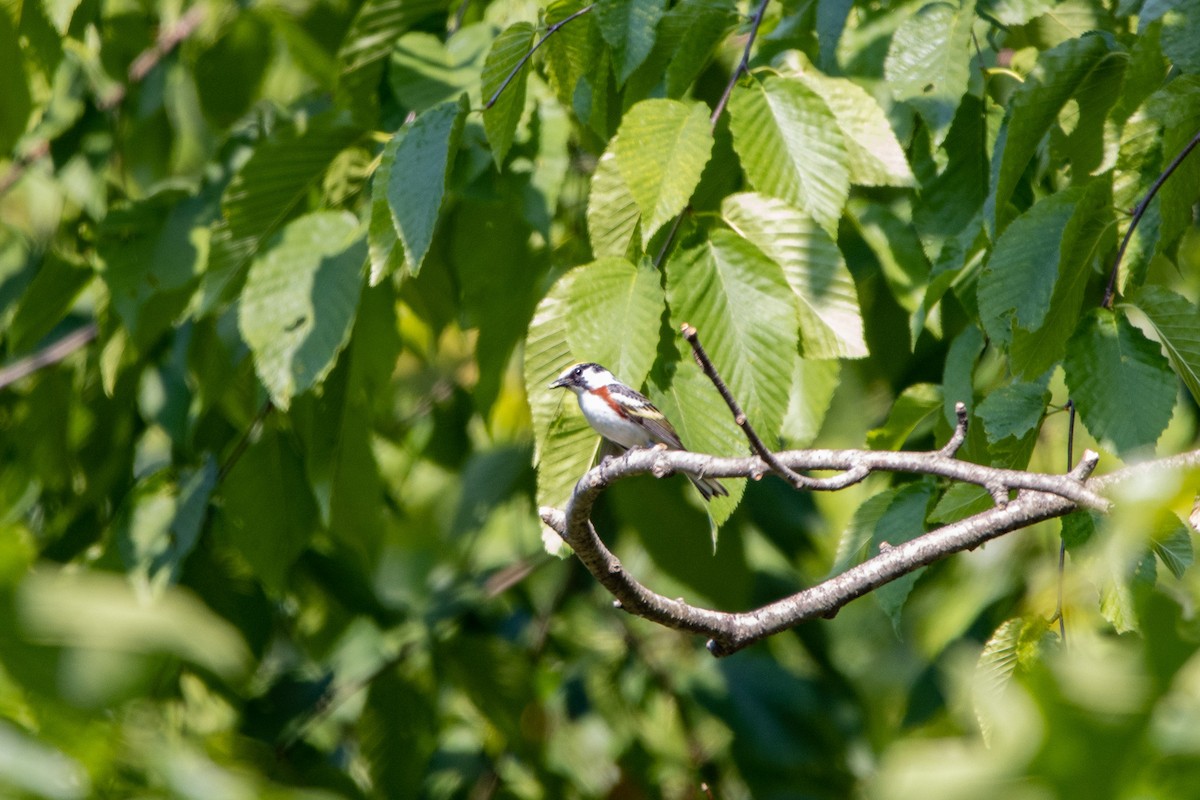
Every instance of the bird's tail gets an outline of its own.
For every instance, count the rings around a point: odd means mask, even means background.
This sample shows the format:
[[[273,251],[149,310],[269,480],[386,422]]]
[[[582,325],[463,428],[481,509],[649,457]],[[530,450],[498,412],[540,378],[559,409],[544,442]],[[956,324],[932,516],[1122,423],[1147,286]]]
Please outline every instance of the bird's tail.
[[[689,478],[701,494],[705,501],[709,501],[714,496],[727,496],[728,492],[724,485],[715,479],[702,478],[698,478],[688,475]]]

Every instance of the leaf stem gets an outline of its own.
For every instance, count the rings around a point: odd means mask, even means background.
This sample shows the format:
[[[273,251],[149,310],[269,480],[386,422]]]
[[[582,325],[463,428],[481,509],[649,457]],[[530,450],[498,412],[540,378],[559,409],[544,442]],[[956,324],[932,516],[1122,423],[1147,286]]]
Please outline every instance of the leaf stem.
[[[1133,212],[1132,219],[1120,246],[1112,267],[1101,306],[1111,310],[1115,292],[1115,287],[1119,269],[1128,245],[1133,233],[1152,200],[1162,186],[1190,153],[1200,142],[1200,130],[1170,163],[1135,208]]]
[[[594,8],[594,4],[590,4],[572,14],[549,27],[544,35],[537,41],[508,74],[484,106],[483,110],[488,110],[493,107],[503,92],[512,82],[544,42],[565,25],[589,12]]]

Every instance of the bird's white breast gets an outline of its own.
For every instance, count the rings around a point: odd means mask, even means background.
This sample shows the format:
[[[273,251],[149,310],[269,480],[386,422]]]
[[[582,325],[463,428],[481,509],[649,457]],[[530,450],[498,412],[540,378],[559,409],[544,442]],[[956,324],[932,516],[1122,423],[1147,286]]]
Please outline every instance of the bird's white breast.
[[[578,402],[583,413],[593,428],[606,438],[626,448],[651,446],[655,443],[644,428],[636,423],[626,419],[612,409],[607,400],[584,390],[578,396]]]

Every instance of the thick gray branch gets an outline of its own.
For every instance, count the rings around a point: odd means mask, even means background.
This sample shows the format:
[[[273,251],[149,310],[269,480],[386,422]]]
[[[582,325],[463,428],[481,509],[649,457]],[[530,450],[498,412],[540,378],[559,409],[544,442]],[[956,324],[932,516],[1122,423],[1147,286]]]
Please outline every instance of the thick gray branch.
[[[676,471],[715,477],[747,477],[764,474],[768,466],[759,458],[723,458],[681,451],[635,450],[594,467],[579,481],[565,511],[542,507],[542,521],[561,534],[592,574],[614,595],[623,610],[670,627],[706,635],[713,655],[727,655],[761,639],[811,619],[831,616],[847,603],[887,583],[956,552],[972,549],[1003,534],[1086,507],[1107,512],[1112,504],[1102,494],[1121,482],[1148,472],[1200,468],[1200,450],[1124,468],[1108,475],[1087,479],[1098,458],[1090,452],[1069,475],[1052,475],[996,469],[958,461],[935,451],[920,453],[821,450],[781,452],[776,457],[791,469],[858,472],[880,470],[934,475],[976,483],[996,493],[1020,490],[1016,498],[967,519],[943,527],[889,549],[809,589],[749,612],[733,613],[703,609],[656,594],[630,576],[597,535],[590,521],[591,508],[602,491],[615,480],[648,472],[660,477]]]

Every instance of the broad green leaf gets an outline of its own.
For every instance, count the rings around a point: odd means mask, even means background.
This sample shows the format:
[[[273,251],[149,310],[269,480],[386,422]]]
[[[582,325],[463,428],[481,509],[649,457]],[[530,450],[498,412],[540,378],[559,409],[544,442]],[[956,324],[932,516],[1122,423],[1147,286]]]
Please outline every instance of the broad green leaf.
[[[824,72],[835,72],[837,67],[837,49],[851,11],[853,7],[853,0],[818,0],[816,16],[816,31],[819,44],[819,62]]]
[[[672,8],[664,17],[659,26],[659,40],[671,35],[674,40],[672,54],[666,69],[666,93],[668,97],[677,98],[683,95],[712,57],[714,48],[724,39],[736,22],[736,7],[730,0],[684,0]],[[673,25],[677,31],[667,32]]]
[[[1152,535],[1151,546],[1153,551],[1176,578],[1181,579],[1194,562],[1194,554],[1191,533],[1187,525],[1174,513],[1166,511],[1158,522]]]
[[[1187,146],[1200,128],[1200,75],[1182,75],[1163,86],[1148,99],[1145,105],[1148,115],[1162,124],[1161,144],[1164,166]],[[1193,153],[1183,160],[1162,187],[1157,197],[1162,220],[1160,249],[1165,244],[1171,244],[1194,223],[1193,208],[1200,194],[1200,161]]]
[[[926,433],[934,423],[943,403],[941,388],[935,384],[921,383],[906,387],[894,403],[887,419],[883,425],[870,431],[867,438],[868,447],[875,450],[888,450],[899,449],[912,435]]]
[[[160,596],[163,590],[179,580],[185,560],[197,543],[207,512],[210,495],[216,484],[217,471],[215,462],[207,457],[200,468],[185,470],[178,485],[155,478],[135,488],[118,516],[115,528],[116,543],[126,567],[138,586],[147,589],[154,596]]]
[[[975,711],[983,736],[984,742],[990,746],[992,740],[994,714],[988,710],[995,700],[1003,703],[1003,692],[1018,670],[1025,671],[1038,662],[1041,641],[1047,636],[1046,620],[1040,617],[1015,617],[1007,620],[999,626],[985,644],[976,663],[977,691],[991,696],[993,702],[981,703],[982,698],[977,696],[975,700]]]
[[[1043,381],[1034,383],[1016,382],[1008,384],[992,392],[978,405],[976,412],[984,426],[990,444],[1012,437],[1020,439],[1039,425],[1045,413],[1050,394]]]
[[[973,325],[964,329],[951,343],[944,363],[943,376],[943,411],[946,422],[953,426],[957,424],[956,403],[963,402],[969,414],[974,409],[974,387],[973,378],[976,364],[984,348],[985,342],[982,332]]]
[[[463,98],[458,102],[446,102],[420,115],[404,133],[389,167],[387,190],[388,201],[399,238],[404,246],[406,262],[412,274],[417,275],[432,242],[446,188],[446,180],[452,166],[467,102]]]
[[[1171,60],[1175,67],[1186,73],[1200,73],[1200,0],[1175,0],[1161,17],[1163,24],[1161,37],[1163,53]],[[1143,24],[1139,18],[1139,25]]]
[[[1141,449],[1150,449],[1169,423],[1176,398],[1177,382],[1159,348],[1130,323],[1124,315],[1097,308],[1083,319],[1068,346],[1064,367],[1066,382],[1083,423],[1096,439],[1111,442],[1123,457]]]
[[[348,338],[359,301],[362,268],[367,258],[367,246],[354,217],[346,212],[319,212],[296,219],[283,230],[280,240],[252,264],[238,310],[239,330],[253,353],[256,372],[278,408],[287,409],[292,398],[322,382]]]
[[[340,45],[337,56],[344,81],[351,75],[378,63],[391,54],[398,38],[415,23],[444,9],[447,5],[445,0],[365,0],[359,7]]]
[[[849,193],[850,177],[850,158],[834,114],[818,95],[798,80],[769,75],[761,80],[755,78],[740,83],[734,90],[729,105],[734,145],[750,183],[758,192],[782,199],[812,216],[833,236]]]
[[[141,348],[148,347],[157,336],[174,324],[190,299],[188,290],[203,270],[208,259],[209,245],[207,224],[212,216],[211,208],[200,198],[190,198],[175,190],[153,195],[136,203],[110,210],[101,226],[97,249],[103,261],[101,275],[109,289],[112,304],[136,344]]]
[[[648,387],[649,398],[674,425],[685,447],[693,451],[723,456],[748,455],[749,447],[744,435],[734,422],[726,404],[712,383],[691,358],[686,356],[676,363],[660,365],[652,371]],[[740,503],[746,488],[746,479],[722,479],[729,496],[715,496],[704,505],[712,524],[711,532],[714,549],[717,543],[717,530],[729,517]],[[763,435],[763,429],[756,424],[756,429]]]
[[[1144,286],[1131,300],[1132,305],[1144,313],[1153,328],[1155,335],[1175,372],[1181,378],[1196,401],[1200,403],[1200,308],[1180,295],[1158,286]]]
[[[797,358],[794,363],[789,403],[782,425],[782,436],[790,448],[809,447],[816,439],[831,406],[834,394],[840,383],[841,373],[841,363],[836,360],[818,360],[806,358]]]
[[[1007,207],[1017,183],[1041,141],[1062,108],[1093,70],[1097,69],[1107,57],[1116,57],[1104,36],[1089,35],[1069,41],[1040,55],[1036,68],[1014,93],[1009,104],[1007,120],[994,150],[993,167],[993,190],[988,199],[988,214],[996,230],[1002,229],[1011,215]]]
[[[606,258],[575,269],[568,287],[568,309],[572,322],[567,332],[570,349],[581,360],[599,362],[623,382],[635,388],[642,386],[654,361],[660,325],[665,302],[657,270],[647,264],[637,267],[624,259]]]
[[[599,0],[596,11],[600,32],[612,49],[614,56],[614,65],[619,85],[623,83],[646,58],[650,53],[655,41],[655,29],[664,12],[663,0]]]
[[[64,318],[77,298],[91,282],[95,275],[92,269],[51,252],[42,259],[31,282],[21,295],[10,325],[5,334],[10,350],[19,353],[33,347]]]
[[[964,519],[994,507],[995,501],[987,490],[974,484],[956,483],[950,486],[941,497],[929,517],[930,523],[947,524]]]
[[[24,64],[24,55],[27,51],[19,42],[17,29],[8,13],[0,10],[0,85],[5,88],[0,94],[0,152],[7,158],[14,145],[24,132],[33,105]]]
[[[544,47],[546,71],[550,82],[562,104],[570,108],[581,81],[586,76],[595,74],[603,41],[595,21],[596,13],[588,13],[558,28],[555,34],[547,39]],[[589,5],[585,0],[557,0],[546,7],[545,21],[548,26],[556,25]]]
[[[405,252],[401,245],[388,200],[388,190],[391,170],[395,162],[396,153],[407,129],[402,128],[393,135],[385,145],[372,181],[370,215],[367,235],[370,268],[368,282],[371,287],[378,286],[386,278],[403,268],[405,263]]]
[[[480,104],[481,75],[493,36],[491,26],[480,23],[465,26],[448,39],[427,32],[411,31],[400,37],[392,51],[388,69],[388,81],[396,98],[406,110],[422,115],[465,94],[476,109]]]
[[[768,447],[775,443],[788,405],[788,392],[796,349],[797,319],[795,301],[779,266],[763,255],[757,248],[729,231],[715,230],[708,241],[697,247],[678,252],[667,265],[667,292],[673,324],[693,324],[710,357]]]
[[[1057,0],[979,0],[979,11],[1009,26],[1020,26],[1049,11],[1056,5]]]
[[[1011,224],[1000,237],[981,276],[977,291],[980,315],[988,334],[994,339],[1011,345],[1014,372],[1027,379],[1039,376],[1061,359],[1065,343],[1074,329],[1093,261],[1106,250],[1113,232],[1108,223],[1112,217],[1109,181],[1104,175],[1083,186],[1062,191],[1038,203]]]
[[[643,248],[660,227],[683,210],[692,194],[711,155],[713,140],[706,105],[662,99],[641,101],[625,113],[614,146],[618,171],[638,205],[641,214]]]
[[[961,5],[945,2],[929,3],[903,22],[893,37],[884,66],[884,72],[894,97],[914,108],[934,133],[934,140],[939,143],[944,139],[967,87],[971,57],[971,27],[975,17],[974,0],[965,0]]]
[[[1155,585],[1157,578],[1157,566],[1153,555],[1148,549],[1131,564],[1124,564],[1114,558],[1106,559],[1100,569],[1105,571],[1100,587],[1100,611],[1118,633],[1135,632],[1141,630],[1141,621],[1138,614],[1137,596]]]
[[[849,160],[851,184],[870,186],[911,186],[915,180],[908,162],[885,113],[876,100],[861,87],[848,79],[827,76],[816,70],[798,50],[789,54],[787,76],[797,79],[820,96],[833,114],[843,134]]]
[[[900,545],[925,533],[925,521],[933,489],[932,483],[922,481],[904,486],[898,490],[895,497],[875,525],[871,540],[871,555],[877,554],[883,547]],[[920,568],[876,589],[873,596],[891,620],[895,630],[900,633],[901,611],[913,587],[925,568]]]
[[[830,573],[831,578],[864,561],[871,554],[870,546],[877,524],[898,494],[899,489],[888,489],[873,495],[858,507],[850,523],[839,540],[837,551]]]
[[[83,764],[60,750],[47,744],[44,736],[39,737],[8,721],[0,720],[0,752],[4,752],[4,766],[0,786],[21,796],[48,798],[52,800],[82,800],[93,795],[91,779]]]
[[[484,128],[487,134],[497,168],[501,168],[511,145],[516,128],[524,109],[526,88],[531,62],[527,60],[510,82],[496,98],[495,104],[483,111]],[[486,105],[520,62],[528,53],[535,39],[535,34],[532,24],[525,22],[519,22],[509,27],[494,41],[486,59],[482,75],[482,99]]]
[[[1143,108],[1132,115],[1123,126],[1114,175],[1113,201],[1116,208],[1135,208],[1157,178],[1162,166],[1161,121],[1147,114]],[[1144,284],[1147,271],[1159,242],[1162,225],[1161,212],[1161,198],[1156,196],[1147,208],[1130,237],[1121,262],[1117,286],[1122,293],[1131,291]],[[1124,239],[1133,221],[1132,217],[1119,219],[1117,233]]]
[[[1129,59],[1123,52],[1117,57],[1103,59],[1083,77],[1070,102],[1059,113],[1053,135],[1049,139],[1051,157],[1060,163],[1068,164],[1073,183],[1077,183],[1108,168],[1105,160],[1111,158],[1112,132],[1108,128],[1110,112],[1120,97],[1123,79]]]
[[[592,178],[587,210],[587,223],[592,252],[597,257],[626,257],[641,217],[637,202],[618,170],[615,148],[618,138],[614,139],[598,162]]]
[[[285,590],[292,565],[308,545],[318,522],[318,510],[310,491],[302,456],[296,452],[288,436],[270,429],[260,440],[250,445],[233,466],[221,488],[222,504],[220,508],[221,533],[241,556],[268,590],[281,595]]]
[[[334,157],[359,137],[361,130],[342,115],[318,117],[303,130],[288,126],[272,138],[258,146],[227,187],[222,198],[223,221],[214,228],[211,240],[211,254],[200,296],[194,304],[198,315],[205,315],[217,306],[227,285],[236,285],[244,268],[268,239],[293,215],[321,179]]]
[[[856,287],[836,242],[811,217],[790,207],[783,201],[757,194],[741,193],[726,198],[722,205],[722,215],[731,227],[780,266],[798,301],[802,351],[807,358],[861,358],[868,355]]]

